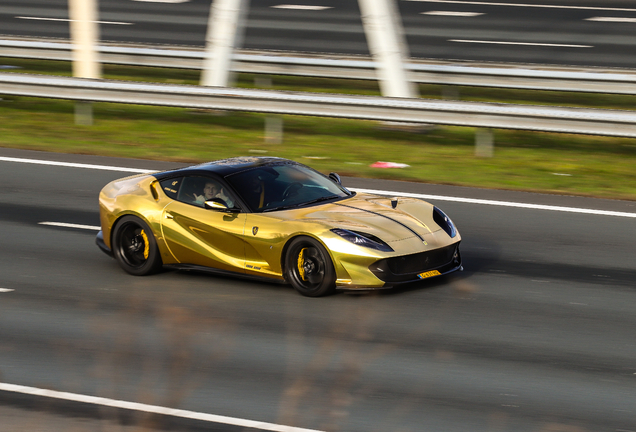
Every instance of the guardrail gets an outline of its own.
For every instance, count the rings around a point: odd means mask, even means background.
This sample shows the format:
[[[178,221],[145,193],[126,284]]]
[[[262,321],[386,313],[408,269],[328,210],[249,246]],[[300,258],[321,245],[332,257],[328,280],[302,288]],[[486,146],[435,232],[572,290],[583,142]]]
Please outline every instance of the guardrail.
[[[281,114],[347,118],[396,122],[439,124],[485,128],[502,128],[526,130],[625,137],[636,137],[636,112],[592,109],[433,100],[425,99],[405,99],[260,90],[138,83],[107,80],[94,80],[11,73],[0,73],[0,94],[86,101],[243,111]]]
[[[636,95],[636,71],[607,69],[587,69],[562,67],[473,64],[468,66],[450,62],[419,60],[412,59],[406,66],[414,82],[429,84],[489,87]],[[292,56],[285,54],[239,51],[234,57],[233,70],[238,72],[280,75],[290,75],[371,80],[376,80],[375,63],[368,58],[318,55]],[[104,63],[191,69],[201,69],[203,54],[203,49],[164,47],[99,45],[100,61]],[[71,61],[70,43],[0,39],[0,57],[13,57]]]

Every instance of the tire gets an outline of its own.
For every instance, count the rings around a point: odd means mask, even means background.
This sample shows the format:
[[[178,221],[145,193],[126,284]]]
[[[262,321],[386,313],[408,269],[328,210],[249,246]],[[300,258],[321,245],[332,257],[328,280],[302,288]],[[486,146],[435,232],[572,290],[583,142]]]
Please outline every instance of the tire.
[[[320,242],[310,237],[302,236],[292,240],[287,250],[285,257],[285,275],[287,280],[300,294],[310,297],[318,297],[328,295],[335,292],[335,272],[332,261],[327,251]]]
[[[117,261],[122,268],[130,274],[138,276],[149,275],[158,272],[162,266],[162,262],[155,238],[149,226],[143,221],[137,217],[128,215],[122,218],[118,221],[113,230],[112,239],[112,250]]]

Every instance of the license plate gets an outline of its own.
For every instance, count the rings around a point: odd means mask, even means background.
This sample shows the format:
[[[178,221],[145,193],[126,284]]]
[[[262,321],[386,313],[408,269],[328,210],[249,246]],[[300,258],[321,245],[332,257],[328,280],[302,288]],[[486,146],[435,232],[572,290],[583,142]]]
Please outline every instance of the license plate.
[[[423,279],[435,276],[441,275],[441,273],[439,271],[435,270],[431,271],[430,271],[418,274],[419,279]]]

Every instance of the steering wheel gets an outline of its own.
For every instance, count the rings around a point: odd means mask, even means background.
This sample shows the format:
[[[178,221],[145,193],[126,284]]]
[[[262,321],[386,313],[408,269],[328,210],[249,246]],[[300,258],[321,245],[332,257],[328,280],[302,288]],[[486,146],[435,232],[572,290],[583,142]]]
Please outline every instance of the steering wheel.
[[[282,201],[284,201],[291,196],[296,194],[303,186],[304,185],[298,182],[294,182],[292,183],[286,187],[282,194]]]

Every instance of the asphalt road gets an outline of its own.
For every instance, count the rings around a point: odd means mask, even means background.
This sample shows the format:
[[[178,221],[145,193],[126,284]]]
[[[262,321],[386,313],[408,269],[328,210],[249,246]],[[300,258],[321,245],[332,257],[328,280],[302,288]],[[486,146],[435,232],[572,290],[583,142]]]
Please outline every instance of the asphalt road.
[[[39,222],[61,222],[92,226],[98,225],[97,193],[106,182],[127,175],[122,172],[0,161],[0,361],[0,382],[326,431],[523,431],[623,432],[636,430],[636,266],[633,249],[636,218],[431,200],[451,215],[463,235],[464,272],[388,292],[312,299],[300,296],[288,286],[253,282],[189,272],[166,272],[150,277],[130,277],[94,245],[95,230],[46,226]],[[142,425],[151,430],[249,430],[211,422],[188,420],[0,391],[0,431],[116,430],[131,431]],[[636,213],[636,203],[349,178],[344,185],[405,192]],[[173,167],[168,163],[0,149],[0,157],[16,157],[148,169]]]
[[[417,57],[437,59],[635,68],[636,37],[636,4],[630,0],[525,0],[465,1],[399,0],[399,6],[411,55]],[[244,45],[249,49],[352,54],[369,54],[356,0],[251,0]],[[100,0],[100,31],[102,39],[107,41],[202,46],[204,42],[211,0],[193,0],[182,2],[171,0]],[[37,37],[69,38],[67,0],[3,0],[0,6],[0,35]],[[282,4],[321,6],[327,9],[283,9],[274,7]]]

